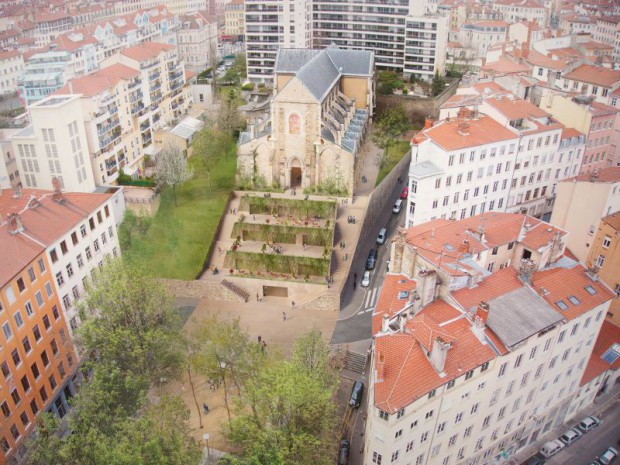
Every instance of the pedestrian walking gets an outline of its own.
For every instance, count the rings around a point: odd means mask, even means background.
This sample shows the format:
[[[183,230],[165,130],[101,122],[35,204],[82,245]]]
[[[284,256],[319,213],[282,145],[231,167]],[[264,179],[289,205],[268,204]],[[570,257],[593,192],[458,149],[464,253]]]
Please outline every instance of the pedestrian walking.
[[[260,294],[256,293],[256,297],[257,303],[259,300],[259,295]],[[260,341],[260,335],[259,337],[259,343]]]
[[[283,310],[282,315],[282,320],[285,321],[286,321],[286,314]]]
[[[209,412],[209,408],[207,403],[205,402],[203,405],[203,409],[205,414],[208,414]]]
[[[353,289],[356,290],[357,283],[355,282],[357,281],[353,281]]]
[[[261,350],[264,355],[266,350],[267,345],[265,341],[263,339],[261,346]]]
[[[259,334],[257,338],[259,344],[261,343],[262,339],[262,338]]]
[[[293,301],[292,300],[291,305],[291,306],[294,311],[295,306],[295,302]]]

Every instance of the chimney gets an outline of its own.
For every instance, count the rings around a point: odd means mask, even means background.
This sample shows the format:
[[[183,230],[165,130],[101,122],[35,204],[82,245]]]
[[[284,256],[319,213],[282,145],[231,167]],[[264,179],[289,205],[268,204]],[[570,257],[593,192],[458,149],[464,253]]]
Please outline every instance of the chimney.
[[[466,255],[470,253],[470,247],[468,239],[464,239],[460,245],[458,250],[459,254],[464,255]]]
[[[425,119],[424,130],[429,129],[433,127],[433,123],[434,123],[433,119],[431,119],[428,115]]]
[[[13,188],[13,196],[11,197],[18,199],[16,198],[21,198],[22,192],[21,187],[17,186]]]
[[[598,277],[599,267],[595,266],[591,266],[587,268],[586,274],[590,280],[594,282],[598,281]]]
[[[476,310],[475,317],[475,322],[477,326],[482,327],[486,325],[488,319],[490,308],[489,304],[485,301],[481,301],[478,306]]]
[[[52,179],[52,183],[54,191],[52,197],[54,201],[59,203],[63,201],[63,197],[61,189],[60,181],[57,177],[53,177]]]
[[[411,305],[410,312],[411,317],[415,316],[420,310],[421,308],[421,299],[417,291],[418,290],[413,290],[410,294],[409,301]]]
[[[458,123],[458,131],[457,129],[458,134],[462,135],[463,136],[468,136],[470,133],[469,128],[470,130],[470,126],[469,122],[465,121],[462,121]]]
[[[445,376],[444,369],[448,351],[451,347],[451,343],[445,341],[439,336],[434,339],[433,344],[431,351],[429,355],[429,359],[435,369],[441,377]]]
[[[23,231],[23,226],[18,213],[12,213],[7,216],[8,229],[9,233],[14,235],[19,233]]]
[[[406,331],[406,324],[407,318],[406,313],[401,313],[399,316],[399,330],[401,333],[405,333]]]
[[[382,322],[382,333],[388,333],[389,329],[389,316],[387,313],[383,315]]]
[[[522,259],[519,268],[519,277],[521,281],[529,285],[531,281],[531,277],[533,273],[535,268],[535,264],[532,260],[528,259]]]
[[[384,381],[384,371],[385,369],[384,364],[385,364],[384,360],[384,356],[382,352],[378,352],[377,367],[376,366],[375,379],[375,383],[379,383]]]
[[[418,273],[416,281],[417,281],[417,286],[420,290],[421,303],[421,307],[424,307],[433,301],[435,297],[435,287],[437,280],[437,275],[435,271],[426,269],[421,269]]]

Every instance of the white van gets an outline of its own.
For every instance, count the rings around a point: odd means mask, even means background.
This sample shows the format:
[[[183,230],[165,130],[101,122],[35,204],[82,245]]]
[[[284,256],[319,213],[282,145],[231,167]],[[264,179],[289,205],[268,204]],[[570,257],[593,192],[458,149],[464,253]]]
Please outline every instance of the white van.
[[[402,206],[402,199],[398,199],[395,203],[392,211],[396,214],[400,213]]]
[[[540,452],[545,458],[549,458],[556,454],[565,447],[564,443],[557,439],[546,443],[541,447]]]
[[[387,229],[386,228],[382,228],[379,232],[378,237],[377,235],[376,243],[380,245],[384,244],[386,240],[387,233]]]

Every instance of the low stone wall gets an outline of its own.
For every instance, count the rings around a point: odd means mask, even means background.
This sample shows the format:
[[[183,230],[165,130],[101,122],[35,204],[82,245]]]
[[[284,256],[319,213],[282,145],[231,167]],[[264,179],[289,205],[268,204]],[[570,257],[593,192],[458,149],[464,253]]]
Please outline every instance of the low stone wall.
[[[335,311],[336,312],[340,310],[341,298],[341,294],[336,292],[329,292],[329,291],[311,301],[299,306],[299,309]]]
[[[159,280],[165,287],[169,293],[177,297],[198,298],[208,298],[212,300],[245,303],[244,299],[227,288],[218,282],[203,280],[186,281],[182,280],[161,278]]]

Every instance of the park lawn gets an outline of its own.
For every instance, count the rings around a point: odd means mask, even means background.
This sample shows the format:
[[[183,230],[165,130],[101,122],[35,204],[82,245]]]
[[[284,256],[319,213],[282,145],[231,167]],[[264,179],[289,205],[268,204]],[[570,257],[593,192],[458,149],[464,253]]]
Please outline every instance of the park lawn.
[[[124,256],[131,261],[137,261],[147,267],[154,276],[160,277],[191,280],[200,274],[219,221],[235,183],[236,158],[232,153],[219,158],[211,171],[212,189],[208,189],[208,177],[204,166],[198,157],[190,158],[189,163],[194,169],[194,177],[182,186],[177,186],[177,207],[175,207],[172,188],[167,188],[162,192],[160,207],[147,233],[142,237],[133,239],[130,250],[124,251]]]
[[[390,144],[383,155],[388,161],[379,171],[375,185],[378,186],[382,180],[386,177],[410,149],[410,142],[400,140]]]

